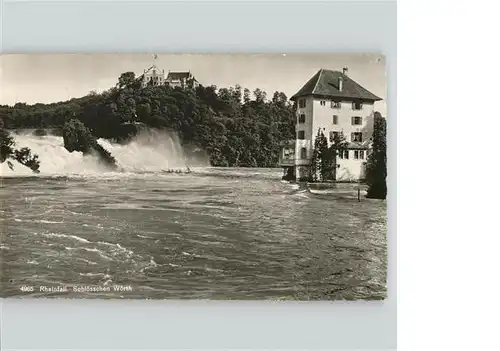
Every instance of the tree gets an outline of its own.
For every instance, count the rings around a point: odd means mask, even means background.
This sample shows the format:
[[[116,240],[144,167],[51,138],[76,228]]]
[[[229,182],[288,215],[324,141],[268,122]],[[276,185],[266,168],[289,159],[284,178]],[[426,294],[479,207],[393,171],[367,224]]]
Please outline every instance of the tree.
[[[233,95],[233,99],[239,103],[241,103],[242,95],[242,91],[241,86],[237,84],[234,89]]]
[[[15,150],[14,153],[14,158],[20,163],[30,168],[33,172],[38,173],[39,173],[39,171],[40,163],[38,159],[38,155],[32,155],[30,149],[26,147],[24,147],[19,150]]]
[[[13,137],[11,136],[9,132],[8,132],[2,128],[0,128],[0,163],[3,163],[8,157],[12,155],[14,151],[13,148],[15,144]]]
[[[126,72],[121,74],[118,80],[118,84],[117,84],[119,88],[123,88],[132,86],[135,82],[136,80],[135,73],[133,72]]]
[[[120,92],[116,101],[117,111],[121,122],[132,122],[137,120],[136,104],[135,99],[127,92]]]
[[[151,107],[149,103],[142,103],[137,106],[137,112],[138,120],[144,123],[148,123],[151,115]]]
[[[331,138],[332,145],[329,148],[329,154],[328,156],[330,164],[331,173],[331,180],[336,181],[337,177],[337,158],[340,153],[344,153],[347,149],[348,143],[342,131],[341,132],[333,133],[333,138]]]
[[[337,161],[338,152],[342,152],[347,149],[347,143],[342,132],[334,133],[331,139],[332,145],[328,148],[328,141],[321,129],[319,129],[315,140],[310,170],[311,170],[311,175],[310,177],[312,181],[317,181],[319,176],[319,180],[323,182],[332,181],[336,181]]]
[[[265,101],[267,96],[267,93],[264,91],[258,88],[256,88],[253,93],[255,98],[255,100],[257,103],[261,103]]]
[[[64,146],[69,152],[78,151],[82,152],[84,155],[94,153],[98,156],[103,163],[113,168],[116,168],[116,160],[111,154],[98,143],[96,137],[92,135],[88,128],[87,129],[83,123],[76,119],[72,119],[66,123],[63,128],[63,134]]]
[[[273,95],[272,102],[277,105],[281,107],[284,107],[286,104],[288,100],[287,95],[281,92],[275,91]]]
[[[318,182],[318,173],[321,178],[322,163],[322,159],[325,149],[324,141],[325,141],[324,135],[319,128],[317,134],[315,138],[312,156],[310,165],[309,170],[310,176],[309,174],[310,181],[314,182]]]
[[[386,199],[387,193],[386,176],[387,178],[387,160],[386,151],[387,147],[386,136],[386,121],[379,112],[375,112],[374,117],[374,128],[372,140],[372,151],[368,158],[366,172],[366,182],[368,185],[367,198]]]
[[[30,149],[26,147],[20,149],[20,150],[14,149],[15,143],[13,138],[8,131],[4,130],[0,125],[0,163],[6,162],[7,158],[11,158],[15,159],[20,163],[30,168],[34,173],[39,173],[40,162],[38,160],[38,155],[32,155]],[[7,161],[9,166],[13,171],[13,166],[11,162]]]
[[[246,88],[244,89],[243,98],[244,104],[249,104],[251,100],[250,95],[250,90]]]
[[[328,145],[328,141],[323,132],[323,131],[319,130],[316,138],[315,145],[317,141],[318,148],[319,170],[319,177],[322,182],[329,180],[329,175],[331,172],[331,163],[329,153]]]

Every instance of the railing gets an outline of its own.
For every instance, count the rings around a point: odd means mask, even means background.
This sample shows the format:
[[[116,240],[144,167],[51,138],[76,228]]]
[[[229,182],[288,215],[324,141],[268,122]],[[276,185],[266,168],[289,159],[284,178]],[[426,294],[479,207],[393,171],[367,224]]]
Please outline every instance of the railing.
[[[295,164],[295,159],[293,158],[282,158],[280,157],[279,161],[279,165],[282,166],[294,166]]]

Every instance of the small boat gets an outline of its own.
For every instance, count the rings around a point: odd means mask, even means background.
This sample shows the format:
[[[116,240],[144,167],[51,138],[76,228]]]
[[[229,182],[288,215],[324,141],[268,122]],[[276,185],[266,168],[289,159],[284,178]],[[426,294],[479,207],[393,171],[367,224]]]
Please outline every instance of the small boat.
[[[170,169],[162,170],[162,173],[169,173],[182,174],[180,173],[187,174],[192,173],[191,169],[188,166],[187,169],[184,171],[180,169]]]

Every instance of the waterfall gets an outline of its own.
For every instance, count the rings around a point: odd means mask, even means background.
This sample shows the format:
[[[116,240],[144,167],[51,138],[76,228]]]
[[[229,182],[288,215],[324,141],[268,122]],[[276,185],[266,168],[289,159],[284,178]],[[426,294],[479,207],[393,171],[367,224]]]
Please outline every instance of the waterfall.
[[[204,156],[187,156],[176,134],[162,131],[145,131],[135,137],[126,144],[117,144],[104,139],[98,139],[99,144],[114,156],[120,169],[124,172],[130,173],[145,172],[159,172],[169,169],[186,169],[186,167],[209,167],[208,159]],[[51,135],[41,136],[36,136],[30,131],[25,131],[17,134],[12,133],[16,143],[16,148],[29,147],[33,154],[39,155],[40,167],[40,175],[87,175],[98,174],[110,171],[99,162],[97,156],[91,155],[84,155],[80,152],[68,152],[64,147],[63,137]],[[6,161],[0,165],[0,176],[35,175],[31,170],[14,160],[9,159],[15,170],[11,170]]]

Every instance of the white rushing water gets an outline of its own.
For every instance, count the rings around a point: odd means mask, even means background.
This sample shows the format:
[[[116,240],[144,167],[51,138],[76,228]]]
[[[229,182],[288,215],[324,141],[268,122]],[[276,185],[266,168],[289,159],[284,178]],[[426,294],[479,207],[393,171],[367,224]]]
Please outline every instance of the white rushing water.
[[[127,144],[116,144],[104,139],[97,140],[100,144],[114,156],[120,169],[127,173],[144,172],[158,172],[169,169],[184,169],[188,167],[207,167],[209,162],[205,159],[192,160],[187,158],[177,136],[171,133],[154,131],[147,133],[140,134]],[[62,137],[52,135],[42,136],[35,136],[31,133],[27,132],[19,134],[12,133],[15,139],[16,148],[29,147],[32,153],[38,155],[40,162],[40,175],[66,175],[71,174],[86,175],[99,174],[110,171],[101,164],[96,156],[90,155],[85,156],[80,152],[69,152],[65,149]],[[0,165],[0,176],[18,176],[35,175],[31,170],[15,161],[9,159],[13,166],[12,170],[6,161]]]

